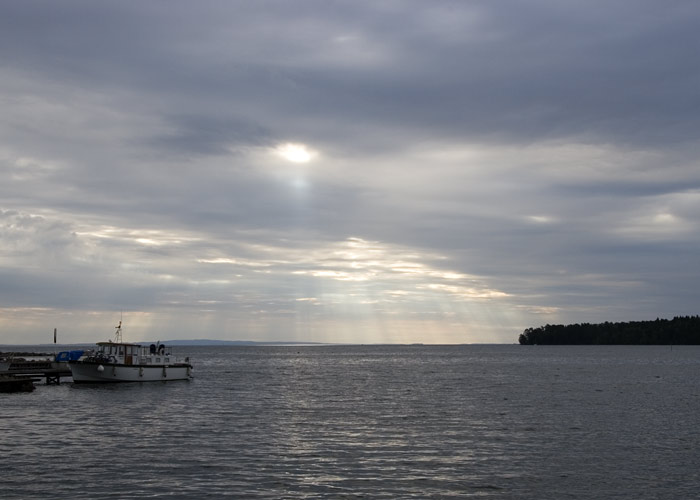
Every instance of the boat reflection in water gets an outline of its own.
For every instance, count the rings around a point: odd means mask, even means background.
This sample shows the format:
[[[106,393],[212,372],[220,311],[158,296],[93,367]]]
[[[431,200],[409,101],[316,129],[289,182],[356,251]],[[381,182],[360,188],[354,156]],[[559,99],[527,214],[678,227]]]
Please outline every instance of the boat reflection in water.
[[[69,361],[73,379],[77,383],[170,381],[175,380],[187,380],[193,377],[193,370],[188,358],[181,360],[173,355],[170,348],[160,343],[146,346],[139,344],[122,342],[121,321],[117,328],[115,341],[98,342],[95,350],[86,353],[78,359]]]

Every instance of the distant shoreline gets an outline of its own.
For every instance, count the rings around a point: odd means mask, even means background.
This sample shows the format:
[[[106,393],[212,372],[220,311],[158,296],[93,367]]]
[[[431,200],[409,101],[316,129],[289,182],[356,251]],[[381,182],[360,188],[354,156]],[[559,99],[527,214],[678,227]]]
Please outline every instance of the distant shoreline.
[[[132,343],[144,345],[160,343],[161,344],[175,346],[219,346],[223,345],[242,346],[281,346],[288,345],[292,346],[315,345],[346,345],[344,344],[339,344],[315,342],[291,341],[255,341],[235,340],[231,341],[227,340],[201,339],[187,339],[185,340],[149,340],[135,341]],[[94,343],[84,342],[78,342],[76,343],[63,343],[55,344],[49,343],[31,344],[0,344],[0,346],[8,347],[15,346],[32,346],[36,347],[49,348],[54,346],[58,347],[77,346],[87,346],[94,345]]]
[[[661,319],[650,321],[622,322],[612,323],[608,322],[596,324],[547,325],[536,328],[528,328],[520,335],[518,340],[521,345],[700,345],[700,316],[675,317],[671,320]]]
[[[187,339],[185,340],[173,340],[151,341],[142,341],[137,343],[143,344],[158,343],[175,346],[209,346],[226,345],[247,346],[270,345],[331,345],[326,343],[314,342],[278,341],[258,341],[236,340],[197,339]]]
[[[318,342],[296,341],[259,341],[237,340],[191,339],[183,340],[167,340],[153,341],[149,340],[133,341],[134,344],[147,345],[153,343],[158,343],[173,346],[266,346],[272,347],[277,346],[377,346],[396,346],[419,347],[444,346],[513,345],[513,343],[465,343],[443,344],[411,343],[338,343]],[[86,342],[76,342],[74,343],[57,343],[59,344],[48,343],[4,344],[0,343],[0,348],[25,347],[32,347],[46,349],[58,348],[63,349],[74,347],[89,347],[94,346],[94,343]]]

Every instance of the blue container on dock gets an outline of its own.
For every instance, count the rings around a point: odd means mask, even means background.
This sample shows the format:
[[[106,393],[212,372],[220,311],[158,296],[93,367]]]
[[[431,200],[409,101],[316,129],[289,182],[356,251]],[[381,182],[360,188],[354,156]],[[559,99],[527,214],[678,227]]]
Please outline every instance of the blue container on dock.
[[[55,360],[59,362],[76,361],[84,354],[84,350],[74,350],[70,351],[63,351],[58,353]]]

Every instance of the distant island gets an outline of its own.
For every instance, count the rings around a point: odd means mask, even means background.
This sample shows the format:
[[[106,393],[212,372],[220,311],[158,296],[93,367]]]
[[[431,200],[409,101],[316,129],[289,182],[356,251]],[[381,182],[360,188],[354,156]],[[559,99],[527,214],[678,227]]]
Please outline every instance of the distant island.
[[[671,320],[661,319],[646,321],[589,324],[589,323],[565,325],[547,325],[535,328],[527,328],[519,337],[519,343],[523,345],[694,345],[700,345],[700,316],[675,317]]]

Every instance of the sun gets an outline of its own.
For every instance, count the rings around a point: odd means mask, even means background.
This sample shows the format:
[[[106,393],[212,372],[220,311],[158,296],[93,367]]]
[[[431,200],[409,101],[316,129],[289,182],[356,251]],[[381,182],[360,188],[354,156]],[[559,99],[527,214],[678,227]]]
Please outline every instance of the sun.
[[[275,152],[287,160],[294,163],[307,163],[312,160],[316,153],[304,144],[298,143],[287,143],[279,145],[275,148]]]

